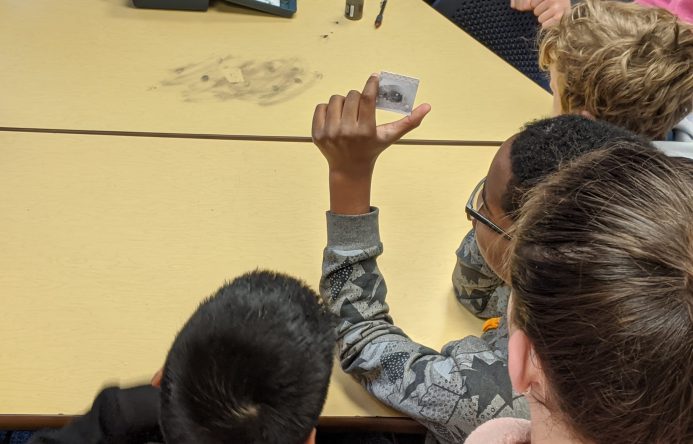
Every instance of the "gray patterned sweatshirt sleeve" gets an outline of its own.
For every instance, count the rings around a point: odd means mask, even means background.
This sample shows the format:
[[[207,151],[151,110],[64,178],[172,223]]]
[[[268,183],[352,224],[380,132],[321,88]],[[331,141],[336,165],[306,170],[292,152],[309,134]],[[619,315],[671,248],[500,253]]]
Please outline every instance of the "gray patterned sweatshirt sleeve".
[[[387,292],[385,282],[376,264],[376,259],[383,251],[378,232],[378,210],[374,208],[370,214],[356,216],[343,216],[327,213],[328,241],[324,254],[320,292],[331,311],[339,317],[338,330],[338,348],[342,368],[357,379],[366,389],[382,402],[410,416],[428,428],[437,442],[444,444],[462,442],[469,432],[484,421],[500,416],[529,417],[525,400],[512,391],[505,361],[490,349],[487,343],[476,337],[471,336],[447,344],[440,353],[413,341],[400,329],[393,324],[385,298]]]
[[[456,253],[457,262],[453,271],[452,281],[456,297],[462,306],[477,316],[484,319],[505,316],[510,290],[503,282],[490,268],[479,251],[474,228],[465,237]]]

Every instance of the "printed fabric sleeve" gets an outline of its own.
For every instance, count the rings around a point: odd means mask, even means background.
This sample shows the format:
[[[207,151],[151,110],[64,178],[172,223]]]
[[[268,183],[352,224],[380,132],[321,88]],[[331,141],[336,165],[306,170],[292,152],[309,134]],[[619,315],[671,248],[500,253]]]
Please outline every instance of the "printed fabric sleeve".
[[[415,342],[393,323],[385,298],[387,292],[385,282],[377,266],[376,260],[383,250],[378,231],[378,209],[373,209],[369,214],[354,216],[327,214],[328,242],[324,255],[320,292],[329,309],[339,318],[337,327],[339,359],[343,370],[354,377],[377,399],[423,424],[430,432],[427,442],[449,444],[462,442],[470,432],[480,424],[495,417],[514,417],[527,418],[529,413],[525,399],[513,392],[507,370],[506,362],[481,339],[471,336],[449,343],[439,352]]]
[[[481,254],[477,243],[475,230],[471,229],[465,237],[456,252],[457,261],[453,271],[452,280],[455,294],[460,304],[478,317],[485,319],[505,316],[506,312],[510,289],[489,267]]]

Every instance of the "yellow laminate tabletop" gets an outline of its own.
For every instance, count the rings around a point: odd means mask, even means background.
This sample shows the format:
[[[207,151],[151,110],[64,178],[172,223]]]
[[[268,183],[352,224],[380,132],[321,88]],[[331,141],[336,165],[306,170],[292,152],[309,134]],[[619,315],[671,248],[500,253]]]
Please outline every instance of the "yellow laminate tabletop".
[[[407,136],[413,140],[503,141],[524,123],[550,112],[551,96],[443,17],[421,0],[397,0],[388,3],[382,28],[376,30],[373,25],[379,2],[367,0],[362,21],[344,19],[344,0],[298,0],[299,10],[293,19],[282,18],[218,2],[207,12],[171,11],[136,9],[126,0],[6,0],[0,3],[0,98],[0,127],[82,130],[309,137],[312,111],[317,103],[328,100],[331,94],[346,94],[349,89],[361,89],[370,73],[383,70],[420,78],[417,103],[430,102],[434,108],[425,125]]]
[[[35,134],[0,132],[0,255],[0,289],[3,317],[0,327],[0,414],[71,414],[83,412],[101,387],[110,383],[126,385],[144,382],[160,367],[174,335],[202,298],[214,292],[224,281],[260,266],[300,276],[316,289],[320,276],[322,250],[326,241],[324,210],[328,208],[327,166],[315,146],[305,143],[210,141],[133,137]],[[451,278],[457,246],[470,227],[464,213],[464,202],[496,151],[488,147],[394,146],[380,157],[374,182],[373,203],[381,208],[381,231],[386,250],[379,263],[388,283],[391,312],[396,322],[415,340],[438,349],[449,341],[480,332],[481,322],[459,307],[452,293]],[[328,416],[398,416],[374,400],[339,369],[334,376],[323,415]]]

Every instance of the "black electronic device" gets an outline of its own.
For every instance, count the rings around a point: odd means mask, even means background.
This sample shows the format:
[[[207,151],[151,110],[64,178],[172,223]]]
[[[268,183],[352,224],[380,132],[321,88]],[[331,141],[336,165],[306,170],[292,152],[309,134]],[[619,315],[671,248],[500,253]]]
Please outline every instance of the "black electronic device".
[[[297,9],[297,0],[226,0],[227,2],[254,9],[276,15],[287,17],[293,16]],[[131,0],[134,6],[140,8],[166,9],[187,10],[205,11],[209,8],[210,0]]]

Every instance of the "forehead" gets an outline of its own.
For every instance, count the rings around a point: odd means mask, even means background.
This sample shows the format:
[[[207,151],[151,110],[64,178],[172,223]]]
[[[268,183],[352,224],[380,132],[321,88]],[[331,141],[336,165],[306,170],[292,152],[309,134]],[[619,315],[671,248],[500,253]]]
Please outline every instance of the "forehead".
[[[503,143],[497,152],[493,159],[488,172],[485,185],[485,196],[486,204],[492,212],[502,213],[502,200],[507,190],[508,184],[512,176],[512,167],[510,154],[513,142],[518,135],[514,135]]]

